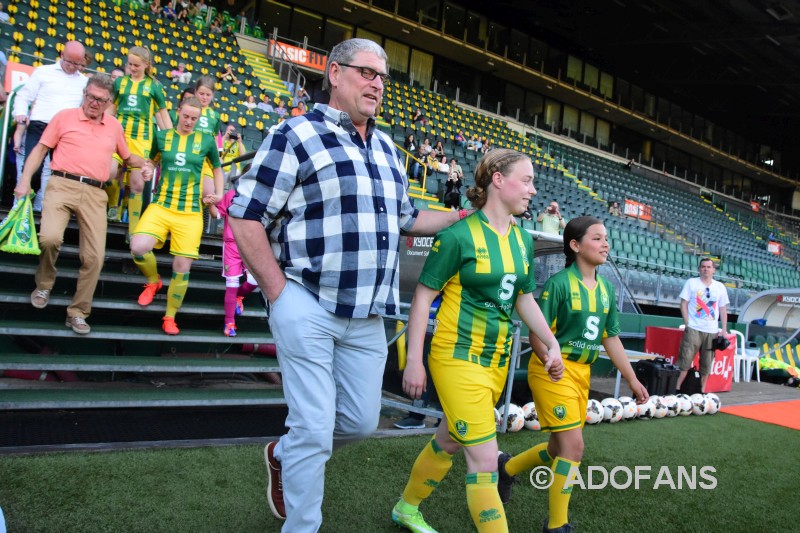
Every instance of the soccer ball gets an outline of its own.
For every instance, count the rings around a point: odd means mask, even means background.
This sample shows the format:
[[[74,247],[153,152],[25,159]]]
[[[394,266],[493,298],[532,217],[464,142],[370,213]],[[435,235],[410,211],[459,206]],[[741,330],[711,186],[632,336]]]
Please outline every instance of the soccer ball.
[[[636,418],[638,413],[636,402],[633,398],[625,396],[621,396],[618,400],[622,406],[622,415],[624,420],[631,420]]]
[[[688,416],[692,414],[692,402],[688,394],[680,394],[676,396],[677,402],[679,406],[679,414],[682,416]]]
[[[717,395],[713,393],[706,393],[706,397],[708,405],[708,414],[716,414],[719,410],[721,406],[721,401]]]
[[[704,395],[699,393],[697,393],[690,396],[692,404],[692,411],[694,415],[704,415],[708,410],[709,406]]]
[[[662,396],[661,401],[667,408],[667,417],[674,417],[679,415],[680,409],[676,396],[672,395]]]
[[[541,430],[541,424],[540,424],[534,402],[529,402],[522,407],[523,412],[524,416],[524,427],[530,430],[538,431]]]
[[[512,403],[509,406],[507,424],[507,432],[519,432],[524,426],[525,420],[525,416],[522,408],[517,405]]]
[[[603,420],[613,424],[623,419],[623,408],[621,403],[616,398],[607,398],[600,401],[603,408]]]
[[[654,406],[651,400],[649,400],[646,402],[641,404],[637,404],[637,416],[639,419],[648,420],[652,418],[654,414]]]
[[[598,424],[603,421],[603,412],[604,410],[600,402],[594,399],[589,399],[587,405],[586,423],[591,424]]]
[[[660,396],[656,396],[654,403],[653,417],[659,419],[663,418],[667,416],[669,410],[667,406],[664,401],[664,397]]]

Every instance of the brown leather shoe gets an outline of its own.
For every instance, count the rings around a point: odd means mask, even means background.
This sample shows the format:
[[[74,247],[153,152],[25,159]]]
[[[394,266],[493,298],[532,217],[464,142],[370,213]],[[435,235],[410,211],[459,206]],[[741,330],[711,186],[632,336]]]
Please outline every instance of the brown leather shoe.
[[[268,475],[267,482],[267,497],[270,508],[275,517],[282,520],[286,520],[286,514],[283,496],[282,481],[282,471],[280,463],[274,456],[274,450],[278,441],[271,441],[266,446],[264,452]]]

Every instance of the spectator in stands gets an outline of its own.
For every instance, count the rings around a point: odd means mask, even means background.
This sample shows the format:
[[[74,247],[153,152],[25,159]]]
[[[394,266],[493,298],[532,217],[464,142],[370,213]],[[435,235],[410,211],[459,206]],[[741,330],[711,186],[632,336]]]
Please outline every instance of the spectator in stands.
[[[222,19],[218,16],[213,19],[210,26],[210,31],[215,34],[219,34],[223,33],[222,23]]]
[[[202,102],[196,97],[188,97],[180,104],[176,128],[156,131],[149,156],[160,163],[161,174],[151,202],[144,212],[131,239],[130,249],[135,263],[146,279],[145,287],[138,300],[140,306],[148,306],[162,286],[153,249],[162,246],[170,236],[170,252],[173,256],[172,273],[166,300],[166,311],[162,321],[162,330],[168,335],[177,335],[180,331],[175,321],[176,314],[182,305],[188,287],[190,270],[194,260],[198,258],[203,228],[202,204],[217,204],[224,194],[224,177],[220,165],[216,138],[195,127],[201,116]],[[207,159],[213,170],[214,192],[204,195],[202,171]],[[148,167],[152,168],[152,162],[148,160]]]
[[[433,150],[437,158],[440,158],[445,155],[445,151],[443,146],[442,141],[437,141],[436,145],[434,146]]]
[[[176,19],[177,15],[171,3],[167,3],[162,9],[161,16],[167,20],[171,21]]]
[[[233,71],[232,65],[229,63],[224,65],[222,70],[218,73],[218,77],[225,81],[227,81],[236,85],[240,83],[239,79],[235,75]]]
[[[427,120],[420,108],[416,108],[414,112],[414,114],[412,118],[412,124],[413,122],[416,126],[416,123],[420,123],[421,125],[425,125],[427,121]]]
[[[78,224],[81,265],[76,290],[67,311],[66,325],[78,334],[88,334],[91,329],[86,320],[91,313],[93,296],[104,262],[107,224],[106,212],[107,196],[102,186],[110,179],[109,162],[115,152],[131,166],[142,167],[145,163],[144,159],[129,152],[123,130],[117,119],[104,112],[113,100],[113,83],[107,74],[96,74],[83,88],[83,99],[79,107],[61,110],[54,115],[34,147],[29,151],[22,175],[14,191],[16,198],[22,198],[30,193],[32,179],[48,152],[52,150],[53,179],[49,187],[41,218],[39,237],[41,252],[36,277],[36,288],[31,295],[31,304],[38,309],[46,308],[56,279],[56,263],[70,216],[74,212]],[[36,107],[45,106],[46,102],[38,101]]]
[[[483,153],[483,148],[485,140],[485,138],[477,137],[479,138],[476,138],[475,146],[475,150],[479,152]]]
[[[178,67],[170,72],[169,76],[173,82],[178,83],[186,84],[191,83],[192,73],[186,70],[186,64],[182,62],[178,62]]]
[[[196,2],[196,7],[199,13],[200,14],[204,16],[207,14],[208,7],[205,3],[204,0],[198,0],[197,4]]]
[[[376,128],[375,117],[388,79],[386,54],[380,46],[366,39],[352,39],[336,45],[329,54],[323,86],[330,94],[330,104],[316,104],[313,111],[288,120],[263,142],[252,169],[238,180],[237,195],[227,213],[243,258],[270,304],[269,329],[275,333],[288,407],[289,433],[264,448],[269,471],[268,496],[271,510],[279,518],[286,518],[283,532],[316,531],[321,527],[325,463],[329,460],[335,438],[337,446],[371,435],[379,419],[382,378],[387,354],[383,317],[398,312],[398,260],[400,235],[430,235],[458,220],[463,213],[416,211],[405,189],[407,184],[394,177],[403,173],[390,137]],[[326,150],[326,157],[312,156]],[[372,196],[376,187],[383,193]]]
[[[302,102],[307,105],[310,98],[309,94],[307,92],[304,87],[300,87],[297,91],[293,100],[292,106],[297,107],[300,102]]]
[[[252,95],[247,96],[245,101],[241,104],[251,110],[257,107],[257,103],[254,95],[250,94]]]
[[[455,135],[454,137],[454,141],[457,146],[462,147],[466,147],[467,143],[467,141],[464,135],[461,130],[458,130]]]
[[[301,101],[299,102],[298,102],[297,106],[293,108],[291,112],[291,116],[294,117],[299,116],[306,113],[306,107],[305,102]]]
[[[1,2],[0,4],[0,23],[10,23],[10,15],[6,12],[3,10],[4,6]]]
[[[620,217],[618,216],[622,216],[622,213],[620,209],[619,205],[617,201],[613,201],[609,207],[608,212],[610,215]]]
[[[479,139],[477,135],[473,135],[469,140],[466,147],[469,150],[476,151],[478,150],[477,146],[479,141]]]
[[[177,19],[178,20],[184,21],[188,22],[193,17],[194,7],[191,0],[182,0],[176,4],[176,8],[178,12]]]
[[[481,153],[485,154],[493,150],[495,146],[493,146],[490,138],[486,138],[481,148]]]
[[[242,141],[241,135],[236,129],[235,124],[229,124],[226,129],[222,139],[222,148],[220,154],[221,163],[227,163],[246,153],[246,149]],[[239,164],[237,163],[227,168],[223,168],[223,172],[227,172],[227,178],[239,175]]]
[[[716,268],[714,261],[709,258],[702,258],[699,264],[699,276],[687,280],[680,294],[680,308],[684,323],[684,331],[679,350],[679,367],[681,372],[676,386],[680,389],[693,362],[694,355],[700,351],[700,369],[702,392],[706,391],[706,385],[715,353],[712,343],[716,337],[727,334],[727,308],[729,301],[726,287],[720,282],[713,279]]]
[[[538,215],[537,220],[542,226],[542,232],[559,235],[561,229],[565,228],[566,222],[560,212],[558,202],[552,201],[544,211]]]
[[[449,172],[446,184],[446,188],[444,196],[444,206],[449,207],[453,210],[459,209],[461,206],[461,189],[463,181],[463,170],[454,157],[450,162],[449,167]]]
[[[284,118],[287,114],[287,110],[283,101],[282,100],[278,102],[278,106],[274,111],[280,118]]]
[[[265,92],[261,98],[261,102],[258,103],[257,107],[263,111],[269,113],[274,113],[274,108],[270,102],[270,98]]]
[[[14,100],[13,115],[17,124],[27,125],[25,141],[25,153],[27,158],[32,152],[33,148],[37,146],[46,126],[58,111],[79,107],[88,78],[82,75],[81,71],[85,65],[85,47],[77,41],[70,41],[65,44],[58,61],[54,64],[40,66],[35,69],[26,83],[18,92]],[[43,175],[38,167],[33,169],[31,186],[37,193],[34,203],[34,210],[41,210],[49,175]],[[31,107],[35,100],[36,105]]]
[[[634,159],[632,157],[624,166],[628,171],[632,170],[636,163]]]
[[[421,162],[415,161],[412,170],[412,177],[419,180],[422,176],[422,167],[423,165],[427,166],[427,160],[433,149],[430,143],[430,138],[425,138],[419,147],[416,156]]]
[[[161,0],[153,0],[150,4],[149,9],[152,16],[160,17],[162,15],[162,11]]]
[[[417,148],[415,139],[414,134],[409,134],[404,142],[404,149],[413,155],[417,150]]]

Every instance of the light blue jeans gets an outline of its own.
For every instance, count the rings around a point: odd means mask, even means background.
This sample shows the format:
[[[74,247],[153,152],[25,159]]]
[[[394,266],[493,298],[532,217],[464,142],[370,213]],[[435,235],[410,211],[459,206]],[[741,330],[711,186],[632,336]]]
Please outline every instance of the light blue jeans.
[[[296,282],[289,280],[270,310],[269,324],[276,343],[288,413],[286,424],[290,431],[279,440],[274,456],[281,462],[284,497],[287,518],[281,530],[285,533],[314,533],[320,528],[322,521],[321,507],[323,498],[325,466],[332,453],[335,439],[337,446],[368,437],[374,432],[378,424],[383,373],[387,356],[386,336],[382,317],[376,316],[363,319],[350,319],[337,316],[322,308],[312,293]]]

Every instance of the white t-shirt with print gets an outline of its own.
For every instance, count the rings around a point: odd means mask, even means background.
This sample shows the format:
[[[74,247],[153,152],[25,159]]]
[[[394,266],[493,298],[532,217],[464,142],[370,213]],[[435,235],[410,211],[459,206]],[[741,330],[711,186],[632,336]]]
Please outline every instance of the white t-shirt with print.
[[[726,287],[720,282],[713,279],[710,286],[706,286],[699,277],[688,279],[680,294],[680,299],[688,301],[688,327],[700,331],[710,333],[717,333],[719,329],[719,308],[728,306],[729,302]]]

